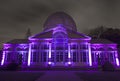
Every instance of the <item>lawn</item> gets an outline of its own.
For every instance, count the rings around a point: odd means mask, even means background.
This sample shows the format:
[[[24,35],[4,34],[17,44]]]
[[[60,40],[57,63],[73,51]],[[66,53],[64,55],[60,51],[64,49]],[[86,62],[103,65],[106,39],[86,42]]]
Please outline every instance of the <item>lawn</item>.
[[[1,71],[0,74],[0,81],[34,81],[43,75],[45,73],[41,72],[31,71],[32,72],[28,71]]]
[[[119,71],[111,72],[95,71],[72,71],[68,70],[70,71],[67,71],[63,70],[65,71],[60,70],[56,71],[57,70],[53,71],[51,70],[47,71],[43,70],[45,71],[1,71],[0,74],[0,81],[120,81],[120,73]]]
[[[76,72],[76,75],[80,77],[78,78],[80,78],[84,81],[120,81],[120,72],[109,72],[95,71],[89,71],[83,72],[85,71],[81,72]]]

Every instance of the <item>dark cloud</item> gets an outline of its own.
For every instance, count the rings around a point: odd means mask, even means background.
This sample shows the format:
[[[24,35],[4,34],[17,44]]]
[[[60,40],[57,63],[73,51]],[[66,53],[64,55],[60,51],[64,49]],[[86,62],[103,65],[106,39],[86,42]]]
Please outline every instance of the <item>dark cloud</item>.
[[[14,19],[12,20],[19,22],[23,22],[23,23],[35,20],[36,19],[42,15],[42,14],[47,13],[51,10],[50,7],[44,6],[46,5],[36,3],[35,5],[35,3],[31,5],[26,9],[21,9],[16,12],[13,17]]]
[[[31,28],[31,30],[33,33],[34,34],[42,31],[43,27],[43,24],[45,20],[50,14],[55,12],[58,11],[63,11],[67,13],[72,16],[76,23],[78,31],[83,32],[84,32],[92,28],[102,25],[113,27],[120,27],[120,23],[119,25],[120,19],[120,1],[118,0],[0,0],[0,36],[1,42],[5,42],[8,40],[15,38],[23,38],[27,29],[27,28]]]

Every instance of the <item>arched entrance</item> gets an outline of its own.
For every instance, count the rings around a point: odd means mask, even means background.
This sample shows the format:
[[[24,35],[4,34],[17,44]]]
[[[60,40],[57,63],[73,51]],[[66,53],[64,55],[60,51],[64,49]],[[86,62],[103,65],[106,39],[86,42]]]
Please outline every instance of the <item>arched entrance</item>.
[[[63,30],[59,29],[58,30],[60,31],[55,32],[53,35],[52,48],[52,54],[51,52],[52,62],[53,62],[55,66],[64,66],[65,64],[68,60],[68,40],[67,35]]]

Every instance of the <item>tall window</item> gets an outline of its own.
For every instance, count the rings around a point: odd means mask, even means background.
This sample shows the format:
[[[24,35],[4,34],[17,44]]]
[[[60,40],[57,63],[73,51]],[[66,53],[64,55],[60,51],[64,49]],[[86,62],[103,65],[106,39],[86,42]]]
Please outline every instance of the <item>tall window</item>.
[[[39,62],[39,55],[37,51],[33,52],[33,62]]]
[[[114,58],[113,60],[114,56],[114,53],[113,52],[109,52],[108,54],[108,58],[110,62],[114,62]]]
[[[64,61],[67,62],[68,62],[68,51],[65,51],[65,55],[64,53],[65,57],[64,55]]]
[[[84,50],[83,55],[83,62],[86,62],[87,61],[86,56],[86,52]]]
[[[7,57],[7,62],[10,62],[12,58],[11,59],[11,54],[13,53],[9,52],[8,52],[6,53]]]
[[[55,60],[55,53],[53,51],[51,54],[51,61],[54,62]]]
[[[64,60],[63,61],[64,57],[64,56],[62,51],[59,52],[58,50],[56,53],[56,62],[63,62]]]
[[[43,52],[43,62],[46,62],[47,60],[47,52]]]
[[[87,52],[85,51],[81,51],[80,54],[80,61],[83,62],[87,62]]]
[[[76,60],[77,55],[76,52],[73,52],[73,62],[77,62],[77,58]]]
[[[36,56],[36,52],[33,52],[33,62],[36,62],[36,58],[37,60]]]

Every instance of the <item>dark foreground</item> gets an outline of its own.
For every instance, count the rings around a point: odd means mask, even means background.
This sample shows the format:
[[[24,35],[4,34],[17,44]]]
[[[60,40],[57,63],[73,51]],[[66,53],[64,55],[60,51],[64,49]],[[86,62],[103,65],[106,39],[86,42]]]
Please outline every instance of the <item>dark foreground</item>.
[[[116,71],[117,72],[110,72],[94,71],[1,71],[0,74],[0,81],[120,81],[120,72]]]

